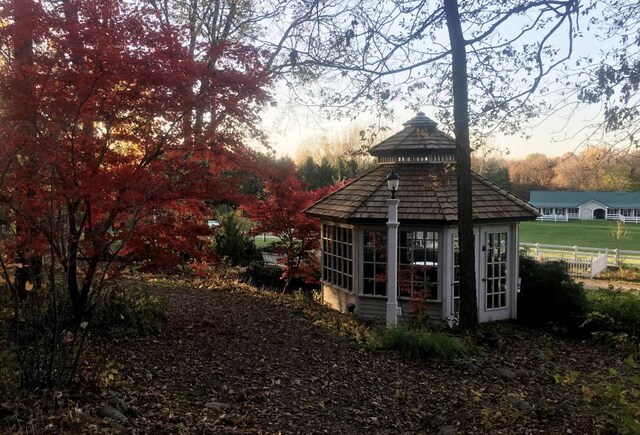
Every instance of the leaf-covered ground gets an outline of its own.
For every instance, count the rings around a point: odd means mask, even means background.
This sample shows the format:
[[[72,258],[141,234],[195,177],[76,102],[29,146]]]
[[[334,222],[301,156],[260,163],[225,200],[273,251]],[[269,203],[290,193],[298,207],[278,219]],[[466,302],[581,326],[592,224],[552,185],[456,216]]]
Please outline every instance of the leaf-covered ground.
[[[94,381],[72,391],[42,391],[22,397],[18,404],[4,404],[0,431],[32,433],[181,433],[268,434],[474,433],[615,433],[615,428],[601,400],[585,401],[582,386],[594,386],[608,378],[611,367],[630,376],[631,369],[622,362],[634,349],[618,350],[603,344],[570,341],[508,325],[493,326],[501,338],[486,350],[486,358],[456,363],[409,361],[393,353],[372,351],[356,342],[351,334],[354,322],[323,308],[288,297],[239,285],[208,286],[167,280],[149,283],[170,300],[169,322],[161,335],[116,341],[94,340],[82,375]]]

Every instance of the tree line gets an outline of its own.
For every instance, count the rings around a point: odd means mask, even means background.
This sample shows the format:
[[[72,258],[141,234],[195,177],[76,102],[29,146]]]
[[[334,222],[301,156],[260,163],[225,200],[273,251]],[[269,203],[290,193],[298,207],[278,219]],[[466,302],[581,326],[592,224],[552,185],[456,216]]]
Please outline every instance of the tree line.
[[[474,170],[499,186],[508,190],[522,198],[528,200],[530,191],[535,190],[611,191],[634,191],[640,189],[640,173],[638,169],[640,161],[640,150],[618,150],[602,146],[589,148],[575,153],[566,153],[562,156],[550,157],[540,153],[534,153],[520,159],[511,159],[493,156],[473,156],[472,161]]]

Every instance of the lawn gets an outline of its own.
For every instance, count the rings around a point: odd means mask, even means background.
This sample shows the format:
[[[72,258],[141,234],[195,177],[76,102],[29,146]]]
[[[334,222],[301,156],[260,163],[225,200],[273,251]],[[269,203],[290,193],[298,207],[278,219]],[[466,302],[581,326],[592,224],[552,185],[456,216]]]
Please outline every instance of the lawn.
[[[261,248],[263,248],[268,246],[272,243],[279,241],[280,239],[276,236],[265,234],[261,234],[259,235],[254,237],[254,241],[256,245],[256,247]]]
[[[523,222],[520,226],[520,242],[529,243],[534,243],[588,247],[630,250],[640,250],[640,224],[626,224],[625,227],[629,234],[629,238],[617,241],[610,231],[615,225],[615,221],[571,221],[569,222]]]

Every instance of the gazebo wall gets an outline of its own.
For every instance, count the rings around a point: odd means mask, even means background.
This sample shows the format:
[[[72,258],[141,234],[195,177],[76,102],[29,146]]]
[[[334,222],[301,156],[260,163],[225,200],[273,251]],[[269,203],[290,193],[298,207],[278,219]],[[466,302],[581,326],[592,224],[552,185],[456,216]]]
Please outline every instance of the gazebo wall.
[[[357,306],[357,313],[359,317],[366,319],[372,319],[384,320],[386,316],[386,308],[387,298],[377,298],[364,296],[360,296]],[[402,313],[397,317],[400,322],[412,320],[416,306],[414,301],[406,299],[398,299],[398,306],[402,308]],[[442,320],[442,303],[427,301],[425,308],[425,314],[430,321],[439,322]]]
[[[475,226],[477,295],[480,321],[502,320],[516,317],[517,290],[518,284],[518,222],[503,223],[489,222]],[[368,227],[364,228],[355,226],[353,230],[353,283],[351,292],[324,281],[322,286],[324,302],[335,309],[346,312],[349,304],[355,304],[355,313],[361,318],[385,320],[387,296],[363,294],[363,232],[368,229],[383,229],[379,227]],[[426,225],[412,228],[438,232],[438,288],[437,299],[427,300],[424,307],[426,316],[432,321],[437,322],[454,318],[455,304],[454,291],[456,281],[454,275],[455,241],[457,237],[457,226],[431,227]],[[410,320],[417,306],[414,300],[400,296],[398,302],[403,311],[398,320],[403,321]],[[489,257],[492,248],[488,246],[488,241],[497,238],[496,246],[501,245],[506,251]],[[495,278],[493,270],[500,270],[503,278]],[[487,296],[487,288],[496,295]]]

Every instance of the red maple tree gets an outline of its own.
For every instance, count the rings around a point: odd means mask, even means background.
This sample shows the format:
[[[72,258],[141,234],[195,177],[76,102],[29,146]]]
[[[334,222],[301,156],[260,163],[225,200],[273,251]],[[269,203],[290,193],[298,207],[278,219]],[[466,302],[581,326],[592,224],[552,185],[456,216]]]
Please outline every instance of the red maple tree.
[[[0,206],[15,233],[6,239],[3,261],[6,276],[8,263],[43,257],[61,267],[77,321],[82,321],[114,260],[126,255],[170,268],[187,258],[205,260],[209,254],[201,238],[209,233],[202,201],[206,199],[234,197],[233,169],[244,166],[250,153],[244,144],[246,136],[256,133],[257,110],[267,98],[265,90],[268,80],[261,53],[249,47],[231,43],[200,47],[206,54],[207,62],[194,60],[189,53],[184,32],[162,22],[144,3],[109,0],[47,2],[32,0],[10,0],[0,10],[0,43],[4,57],[0,65]]]
[[[264,190],[257,200],[246,203],[243,207],[250,217],[258,225],[252,230],[256,233],[269,233],[276,236],[281,240],[275,246],[276,253],[283,256],[283,271],[282,278],[285,283],[283,290],[286,292],[294,278],[301,278],[308,282],[313,282],[314,278],[318,271],[318,262],[320,235],[320,221],[305,215],[302,211],[339,186],[330,186],[311,191],[305,190],[305,183],[297,177],[295,166],[291,160],[283,160],[272,166],[270,171],[265,173]]]

